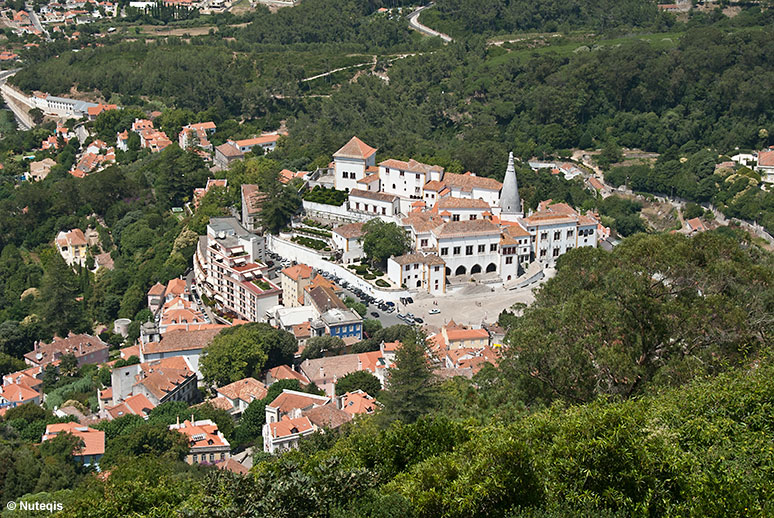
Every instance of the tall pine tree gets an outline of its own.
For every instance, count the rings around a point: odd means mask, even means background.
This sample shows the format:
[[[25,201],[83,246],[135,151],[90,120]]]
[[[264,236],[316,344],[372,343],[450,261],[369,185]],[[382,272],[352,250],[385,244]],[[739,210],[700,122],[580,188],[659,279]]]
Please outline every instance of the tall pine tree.
[[[78,280],[73,270],[69,267],[59,253],[51,255],[47,263],[42,280],[40,302],[41,300],[40,314],[47,326],[54,332],[65,338],[70,330],[80,330],[84,321],[81,307],[76,300],[78,292]]]

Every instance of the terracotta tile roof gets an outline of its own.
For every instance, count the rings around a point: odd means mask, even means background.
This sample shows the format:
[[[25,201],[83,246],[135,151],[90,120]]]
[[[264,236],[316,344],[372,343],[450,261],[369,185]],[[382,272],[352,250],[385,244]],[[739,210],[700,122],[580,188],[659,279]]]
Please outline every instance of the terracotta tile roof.
[[[419,162],[411,158],[408,162],[393,159],[389,159],[379,163],[379,166],[396,169],[409,172],[429,174],[431,171],[443,173],[444,169],[443,167],[435,165],[430,165]]]
[[[368,191],[359,189],[352,189],[349,194],[350,198],[353,197],[385,202],[394,202],[398,197],[394,195],[381,192]]]
[[[218,430],[217,425],[210,420],[201,420],[192,422],[186,419],[183,423],[170,425],[170,430],[174,430],[184,434],[188,437],[190,448],[206,448],[214,446],[229,446],[229,444]]]
[[[229,458],[226,461],[217,463],[216,466],[220,469],[227,470],[240,475],[245,475],[249,474],[249,469],[245,466],[241,464],[233,458]]]
[[[427,213],[417,213],[409,215],[402,220],[403,225],[407,225],[413,228],[415,233],[424,233],[428,232],[444,223],[442,219],[433,214]]]
[[[284,389],[282,393],[270,403],[266,406],[278,410],[282,414],[287,414],[297,409],[302,410],[310,409],[315,406],[320,406],[328,403],[330,398],[323,396],[319,396],[286,389]]]
[[[352,239],[361,237],[363,234],[363,230],[364,223],[360,222],[356,223],[347,224],[337,227],[332,231],[337,234],[338,234],[347,239]]]
[[[447,197],[439,200],[435,205],[435,209],[489,209],[490,205],[485,201],[478,199],[472,199]]]
[[[251,184],[241,184],[241,194],[243,203],[247,203],[248,205],[247,209],[249,214],[255,214],[260,213],[263,202],[268,199],[269,195],[259,190],[257,185]]]
[[[443,182],[449,187],[454,187],[459,188],[464,191],[468,191],[474,188],[498,191],[502,188],[502,183],[494,179],[474,175],[469,172],[464,174],[449,173],[445,173],[443,177]]]
[[[103,400],[112,400],[112,387],[108,387],[108,388],[99,391],[99,398]]]
[[[708,230],[699,217],[688,220],[686,222],[692,231],[698,231],[700,232]]]
[[[295,434],[299,434],[313,430],[314,428],[308,417],[300,417],[293,419],[283,419],[278,422],[270,423],[269,426],[271,437],[275,439],[289,437]]]
[[[186,293],[186,283],[185,279],[180,278],[176,278],[169,281],[166,287],[166,295],[180,296]]]
[[[286,276],[295,281],[297,281],[300,279],[307,279],[311,278],[314,274],[313,268],[303,263],[300,263],[293,266],[283,269],[281,273]]]
[[[353,392],[348,392],[342,396],[341,401],[342,410],[351,415],[364,414],[372,414],[376,409],[376,400],[366,393],[361,390]]]
[[[532,235],[518,223],[514,225],[510,225],[506,226],[503,230],[504,233],[512,237],[517,238],[529,237]]]
[[[413,253],[390,258],[401,265],[420,263],[431,265],[441,265],[445,264],[444,260],[437,256],[432,254],[424,255],[420,253]]]
[[[471,340],[489,340],[489,333],[484,329],[469,329],[459,330],[455,329],[449,330],[447,327],[446,334],[449,342]]]
[[[447,238],[478,235],[483,235],[500,234],[499,228],[490,221],[483,219],[472,220],[450,221],[432,230],[433,234],[440,238]]]
[[[357,137],[353,136],[348,143],[333,154],[333,157],[349,158],[365,160],[376,153],[377,149],[369,146]]]
[[[181,330],[167,331],[162,337],[160,342],[153,342],[143,345],[144,354],[185,351],[204,348],[219,334],[223,327],[214,329],[192,330],[191,331]]]
[[[234,142],[240,147],[244,147],[266,144],[278,141],[282,135],[278,134],[268,134],[248,139],[238,140]]]
[[[292,331],[294,335],[297,340],[302,339],[306,339],[311,337],[311,323],[307,321],[308,322],[303,322],[292,326]]]
[[[604,186],[598,179],[594,177],[590,177],[588,181],[591,186],[595,189],[599,191],[603,190]]]
[[[162,284],[157,282],[157,283],[152,286],[148,292],[148,295],[159,296],[163,296],[165,293],[165,286]]]
[[[298,380],[302,384],[309,384],[310,380],[303,374],[299,372],[295,371],[287,365],[282,365],[277,367],[276,367],[269,370],[268,373],[273,380],[290,379],[294,379]]]
[[[358,183],[369,184],[375,181],[378,181],[380,178],[378,174],[371,174],[360,179],[355,183]]]
[[[155,406],[144,394],[137,394],[127,398],[122,402],[116,405],[104,408],[110,415],[114,419],[130,414],[142,416],[147,416]]]
[[[348,413],[339,409],[334,404],[330,403],[325,405],[316,407],[303,412],[302,416],[308,418],[313,425],[322,428],[335,429],[352,420],[352,416]]]
[[[78,456],[95,455],[102,455],[105,451],[105,432],[93,429],[77,423],[68,422],[70,423],[60,423],[47,425],[45,433],[42,438],[43,441],[49,440],[61,433],[68,433],[81,439],[84,443],[82,447],[75,450],[73,454]]]
[[[252,377],[248,377],[237,381],[223,387],[216,389],[217,393],[232,400],[240,399],[248,404],[255,399],[262,399],[266,396],[267,392],[265,385]]]
[[[341,309],[346,309],[346,305],[341,300],[334,292],[334,291],[326,286],[316,286],[308,291],[312,303],[318,311],[320,313],[336,308]]]
[[[382,347],[383,351],[388,352],[396,352],[399,347],[403,344],[399,341],[395,341],[393,342],[384,342],[383,346]]]
[[[36,349],[25,354],[24,357],[33,364],[38,365],[43,365],[48,364],[66,354],[74,354],[76,358],[91,354],[97,351],[104,353],[107,357],[108,345],[97,337],[84,334],[71,334],[67,338],[63,339],[55,337],[51,343],[39,345]]]
[[[228,158],[240,158],[244,156],[240,150],[234,146],[228,143],[224,143],[214,148],[223,155]]]
[[[40,394],[31,388],[22,384],[12,384],[0,387],[0,398],[2,398],[9,402],[24,403],[40,397]]]
[[[767,151],[762,151],[758,153],[758,166],[770,167],[774,167],[774,150],[769,150]]]

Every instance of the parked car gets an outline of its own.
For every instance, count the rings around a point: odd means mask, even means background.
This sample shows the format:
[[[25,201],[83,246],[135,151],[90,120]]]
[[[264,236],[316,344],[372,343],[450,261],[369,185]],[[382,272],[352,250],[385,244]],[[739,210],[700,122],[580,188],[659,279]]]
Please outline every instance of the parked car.
[[[407,304],[412,304],[414,302],[412,297],[406,297]]]
[[[387,301],[386,304],[387,305],[391,307],[394,307],[395,305],[395,303],[391,301]]]
[[[433,315],[438,314],[441,312],[440,309],[434,308],[429,311],[429,314]]]
[[[421,324],[424,323],[423,319],[419,317],[414,317],[413,321],[414,320],[417,323]]]
[[[388,313],[391,313],[395,311],[395,308],[391,306],[388,306],[384,311]]]
[[[370,313],[372,317],[377,318],[381,317],[380,316],[378,312],[373,311],[373,312]]]

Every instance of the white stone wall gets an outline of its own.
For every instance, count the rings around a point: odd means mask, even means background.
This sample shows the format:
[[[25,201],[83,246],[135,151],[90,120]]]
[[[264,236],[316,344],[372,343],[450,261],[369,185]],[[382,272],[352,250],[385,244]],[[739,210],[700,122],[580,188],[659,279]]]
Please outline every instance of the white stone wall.
[[[398,169],[380,166],[379,173],[383,192],[396,195],[407,198],[422,199],[423,191],[423,187],[427,181],[424,173],[420,173],[405,171]]]
[[[441,258],[445,261],[451,275],[469,275],[476,264],[481,267],[481,273],[485,272],[490,263],[495,265],[495,271],[498,271],[500,265],[499,242],[499,231],[497,234],[481,236],[472,236],[449,238],[439,238],[438,244]],[[473,247],[469,256],[467,247]],[[443,254],[445,247],[448,254]],[[491,246],[495,244],[494,251]],[[458,248],[457,253],[454,248]]]
[[[365,177],[365,170],[368,164],[366,160],[361,160],[345,158],[334,158],[335,187],[338,191],[348,189],[350,190],[359,188],[357,181]],[[373,162],[373,154],[370,161]]]

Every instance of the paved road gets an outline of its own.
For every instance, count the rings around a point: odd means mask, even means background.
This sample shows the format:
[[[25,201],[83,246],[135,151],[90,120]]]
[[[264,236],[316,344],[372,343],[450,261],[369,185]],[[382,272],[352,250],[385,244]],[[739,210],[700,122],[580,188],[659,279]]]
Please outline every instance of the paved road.
[[[30,20],[35,28],[41,32],[45,36],[46,40],[51,41],[51,39],[46,29],[42,25],[39,20],[36,14],[32,5],[27,3],[26,8],[30,16]]]
[[[427,5],[419,8],[414,11],[408,16],[409,27],[423,34],[430,36],[435,36],[439,37],[446,42],[452,42],[453,40],[450,36],[432,29],[424,25],[419,22],[419,16],[423,10],[433,7],[434,3],[432,2]]]

